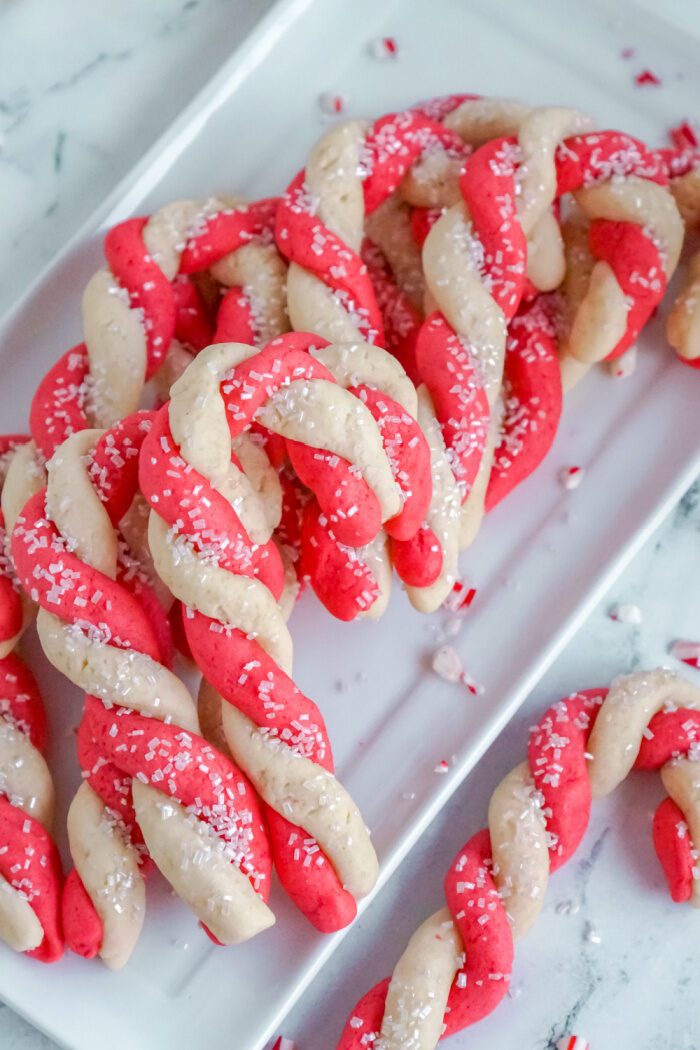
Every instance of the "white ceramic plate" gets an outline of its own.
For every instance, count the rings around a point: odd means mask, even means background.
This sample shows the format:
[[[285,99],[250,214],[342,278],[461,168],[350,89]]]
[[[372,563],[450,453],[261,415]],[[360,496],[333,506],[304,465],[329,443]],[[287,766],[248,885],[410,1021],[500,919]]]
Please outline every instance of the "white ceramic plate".
[[[474,548],[464,557],[463,572],[480,592],[457,644],[468,670],[486,689],[479,699],[441,681],[428,670],[441,618],[420,618],[397,590],[382,624],[336,624],[307,596],[293,616],[297,681],[326,714],[340,774],[372,827],[385,883],[422,831],[493,739],[605,589],[700,469],[700,376],[677,363],[665,346],[658,322],[644,336],[640,367],[633,380],[621,382],[596,373],[569,398],[560,434],[545,466],[491,517]],[[82,288],[99,260],[101,233],[116,221],[179,196],[201,196],[218,190],[258,196],[282,190],[323,128],[317,100],[329,88],[346,96],[352,114],[378,114],[433,95],[461,90],[575,105],[598,119],[660,143],[666,128],[688,113],[700,79],[693,43],[631,5],[613,16],[590,1],[493,5],[484,0],[402,0],[380,4],[372,0],[288,0],[274,10],[47,271],[3,326],[1,373],[2,430],[26,426],[26,408],[39,378],[60,353],[80,337],[78,304]],[[18,1011],[71,1050],[162,1050],[192,1045],[257,1050],[274,1034],[284,1016],[340,940],[316,935],[276,891],[277,927],[241,949],[215,949],[189,914],[154,878],[145,933],[129,966],[118,975],[71,957],[50,970],[0,950],[0,996]],[[62,815],[78,779],[71,728],[79,719],[80,698],[36,657],[54,727],[54,756]],[[369,55],[368,42],[385,33],[397,36],[401,50],[397,62],[379,62]],[[559,467],[576,464],[587,470],[581,489],[566,493],[556,481]],[[665,81],[660,88],[635,89],[632,73],[648,65]],[[619,55],[629,45],[637,49],[632,63]],[[444,776],[433,771],[442,758],[451,766]]]

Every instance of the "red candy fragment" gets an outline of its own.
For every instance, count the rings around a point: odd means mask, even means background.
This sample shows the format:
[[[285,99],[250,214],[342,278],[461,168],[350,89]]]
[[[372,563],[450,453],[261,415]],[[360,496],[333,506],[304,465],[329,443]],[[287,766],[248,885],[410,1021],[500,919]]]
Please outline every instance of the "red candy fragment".
[[[319,105],[322,112],[331,115],[336,115],[342,113],[345,108],[345,101],[342,95],[329,92],[323,92],[319,97]]]
[[[669,130],[670,137],[677,149],[682,150],[691,148],[694,149],[700,145],[700,131],[697,124],[692,123],[687,120],[683,120],[679,125]]]
[[[394,59],[398,56],[398,44],[395,38],[390,36],[377,38],[370,43],[370,53],[379,60]]]
[[[700,642],[678,639],[671,644],[669,652],[677,659],[695,668],[700,668]]]
[[[443,603],[444,606],[450,611],[455,612],[464,610],[470,607],[476,597],[477,589],[468,585],[463,581],[457,581],[453,586],[452,590]]]
[[[657,86],[661,85],[662,81],[658,76],[649,69],[645,69],[635,76],[635,83],[639,86],[647,86],[645,85]]]

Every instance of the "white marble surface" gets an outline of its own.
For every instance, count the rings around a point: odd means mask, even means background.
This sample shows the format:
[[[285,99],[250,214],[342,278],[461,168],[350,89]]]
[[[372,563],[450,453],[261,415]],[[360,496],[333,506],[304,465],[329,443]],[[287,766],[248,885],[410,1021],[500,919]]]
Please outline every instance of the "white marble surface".
[[[108,8],[82,0],[59,6],[43,0],[7,0],[0,8],[0,36],[5,44],[0,71],[0,201],[0,308],[6,308],[226,56],[235,42],[269,4],[267,0],[125,0]],[[698,916],[667,901],[649,839],[650,814],[661,791],[656,778],[635,777],[611,799],[598,807],[580,855],[553,880],[542,920],[517,951],[513,995],[490,1019],[449,1043],[453,1048],[524,1047],[545,1050],[565,1031],[586,1035],[595,1050],[614,1046],[620,1050],[700,1047]],[[669,660],[666,650],[672,638],[700,636],[700,504],[694,489],[639,555],[496,744],[460,790],[291,1015],[285,1029],[302,1050],[328,1050],[356,997],[388,971],[417,921],[439,904],[442,875],[454,852],[483,822],[488,796],[501,775],[522,757],[528,726],[542,706],[571,689],[606,683],[616,673]],[[5,1050],[42,1050],[53,1045],[6,1008],[0,1010],[0,1046]],[[612,622],[606,610],[615,600],[638,602],[644,617],[640,627]],[[664,14],[700,33],[697,5],[688,0],[666,3]],[[600,945],[585,938],[589,927],[600,933]],[[569,915],[556,911],[561,902],[573,902]]]

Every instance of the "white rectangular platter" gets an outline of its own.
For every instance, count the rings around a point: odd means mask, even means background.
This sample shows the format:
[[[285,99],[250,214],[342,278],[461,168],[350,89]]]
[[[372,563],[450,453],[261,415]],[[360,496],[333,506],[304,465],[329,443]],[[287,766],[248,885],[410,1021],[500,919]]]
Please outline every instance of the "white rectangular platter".
[[[463,574],[479,591],[456,644],[471,675],[486,688],[481,698],[442,681],[430,671],[430,657],[438,642],[441,617],[420,618],[397,589],[382,623],[335,624],[308,595],[293,614],[297,682],[320,705],[328,722],[340,774],[370,823],[381,861],[380,887],[509,718],[598,598],[700,470],[700,375],[678,364],[665,345],[659,319],[645,333],[635,378],[621,383],[596,373],[569,397],[561,430],[546,465],[494,514],[463,561]],[[80,290],[100,260],[100,236],[114,222],[179,196],[205,196],[217,191],[259,196],[282,190],[323,128],[317,99],[323,90],[345,95],[350,115],[378,114],[435,95],[459,90],[573,105],[592,114],[601,126],[618,126],[660,144],[667,128],[688,114],[700,85],[695,43],[630,4],[612,14],[590,2],[488,4],[487,0],[394,0],[289,0],[277,6],[124,183],[118,188],[4,323],[0,356],[2,430],[26,427],[26,411],[37,380],[60,353],[79,339]],[[315,934],[275,890],[277,927],[240,949],[217,950],[203,937],[189,913],[154,878],[144,936],[129,966],[118,975],[71,957],[49,970],[0,950],[0,996],[37,1026],[71,1050],[162,1050],[188,1046],[258,1050],[274,1035],[287,1012],[340,941]],[[79,779],[71,729],[79,719],[81,699],[36,657],[52,720],[61,818]],[[661,88],[634,88],[633,67],[619,52],[635,47],[634,67],[650,66],[664,79]],[[368,42],[385,33],[399,38],[400,58],[380,63],[369,54]],[[565,492],[556,480],[559,467],[584,466],[585,481],[576,492]],[[433,768],[445,758],[450,771],[438,776]]]

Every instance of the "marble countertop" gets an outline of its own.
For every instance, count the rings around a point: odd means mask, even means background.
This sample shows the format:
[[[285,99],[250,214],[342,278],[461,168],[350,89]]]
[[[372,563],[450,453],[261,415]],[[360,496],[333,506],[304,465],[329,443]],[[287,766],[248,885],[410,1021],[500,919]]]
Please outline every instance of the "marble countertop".
[[[0,33],[7,44],[0,70],[0,200],[0,309],[4,311],[135,161],[270,4],[270,0],[123,0],[105,17],[100,5],[83,0],[52,7],[41,0],[8,1],[0,9]],[[511,996],[492,1017],[448,1044],[453,1048],[523,1047],[548,1050],[563,1033],[586,1035],[594,1049],[658,1050],[700,1047],[698,972],[700,965],[700,937],[688,933],[697,916],[669,903],[650,843],[650,815],[661,792],[657,779],[639,776],[596,808],[589,833],[577,857],[553,880],[541,920],[517,950]],[[442,876],[455,851],[484,820],[488,798],[501,775],[523,756],[528,725],[546,704],[573,689],[607,683],[615,674],[668,661],[668,645],[675,637],[700,638],[700,588],[689,585],[694,570],[700,571],[700,490],[695,485],[635,559],[504,732],[349,936],[289,1018],[284,1030],[302,1050],[329,1050],[348,1009],[371,982],[387,974],[418,920],[439,905]],[[0,1045],[6,1050],[38,1050],[55,1046],[6,1008],[0,1008]],[[673,0],[664,5],[664,15],[700,34],[700,15],[690,0]],[[635,602],[643,613],[638,626],[612,621],[607,610],[615,601]],[[634,864],[628,853],[636,842]]]

